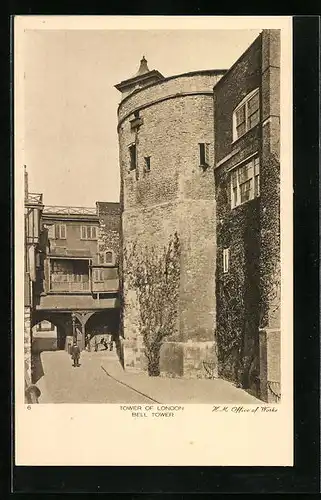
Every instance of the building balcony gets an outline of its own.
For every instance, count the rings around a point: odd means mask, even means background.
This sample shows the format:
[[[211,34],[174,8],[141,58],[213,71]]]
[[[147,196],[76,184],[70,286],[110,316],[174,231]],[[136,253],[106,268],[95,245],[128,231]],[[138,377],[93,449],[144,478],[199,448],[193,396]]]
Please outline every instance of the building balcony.
[[[48,293],[63,294],[67,293],[72,294],[79,293],[96,294],[117,293],[119,289],[119,285],[118,268],[114,267],[113,268],[99,267],[97,266],[92,269],[90,274],[63,274],[51,273],[49,282],[50,284]]]
[[[91,288],[90,283],[89,273],[81,273],[63,272],[51,272],[50,277],[50,283],[49,292],[58,293],[90,293]]]

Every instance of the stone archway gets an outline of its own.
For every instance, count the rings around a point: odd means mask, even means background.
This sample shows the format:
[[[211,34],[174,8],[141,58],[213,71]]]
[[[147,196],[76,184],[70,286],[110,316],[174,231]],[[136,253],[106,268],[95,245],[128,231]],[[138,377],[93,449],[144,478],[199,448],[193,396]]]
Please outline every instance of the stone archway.
[[[100,311],[95,311],[93,315],[88,319],[86,326],[86,332],[90,337],[93,348],[98,344],[99,344],[102,338],[107,339],[111,334],[113,338],[117,345],[119,337],[120,314],[118,309],[105,309]]]
[[[80,335],[79,346],[81,350],[85,349],[86,327],[86,323],[95,312],[96,311],[74,311],[71,316],[72,320],[72,325],[73,325],[72,329],[74,338],[76,335],[76,337],[78,341],[77,328],[77,320],[80,327]]]
[[[32,315],[31,328],[32,335],[31,338],[31,380],[33,384],[37,383],[40,378],[44,375],[43,358],[42,353],[51,351],[55,351],[59,349],[59,337],[64,337],[64,332],[63,323],[59,321],[59,317],[53,314],[44,312],[38,313],[37,311]],[[35,326],[45,320],[49,322],[56,327],[56,332],[54,336],[52,329],[47,335],[40,331],[39,335],[35,335],[34,328]]]
[[[93,315],[89,318],[86,327],[86,331],[92,335],[96,333],[102,333],[100,334],[108,333],[112,333],[116,335],[119,333],[119,311],[115,309],[107,309],[100,311],[95,311]]]
[[[42,321],[46,320],[52,323],[57,329],[57,350],[63,350],[65,347],[65,340],[67,335],[71,335],[72,328],[71,315],[70,313],[64,313],[57,311],[36,311],[33,316],[32,321],[32,327]]]

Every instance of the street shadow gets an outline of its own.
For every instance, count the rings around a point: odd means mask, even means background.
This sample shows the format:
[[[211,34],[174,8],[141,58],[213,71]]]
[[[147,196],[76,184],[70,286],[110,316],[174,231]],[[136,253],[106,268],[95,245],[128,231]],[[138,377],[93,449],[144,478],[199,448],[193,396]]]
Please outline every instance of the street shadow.
[[[41,357],[42,352],[47,351],[54,351],[58,350],[57,345],[56,339],[50,338],[46,338],[38,337],[34,339],[33,338],[31,354],[32,371],[31,369],[32,375],[32,383],[35,384],[44,376],[44,372]]]

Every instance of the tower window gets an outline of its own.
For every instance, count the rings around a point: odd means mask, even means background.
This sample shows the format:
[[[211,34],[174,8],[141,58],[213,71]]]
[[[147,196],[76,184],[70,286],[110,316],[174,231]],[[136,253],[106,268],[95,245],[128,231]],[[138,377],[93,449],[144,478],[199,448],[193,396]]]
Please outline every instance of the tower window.
[[[138,131],[138,130],[143,123],[143,119],[140,116],[140,115],[139,111],[134,111],[134,115],[133,119],[130,120],[130,127],[132,131]]]
[[[210,163],[209,154],[209,148],[210,144],[208,143],[199,143],[199,154],[200,166],[204,168],[206,168],[208,167]]]
[[[135,170],[136,168],[136,144],[133,144],[129,146],[130,162],[130,170]]]
[[[229,248],[225,248],[224,250],[223,248],[223,273],[228,273],[229,269]]]
[[[151,168],[151,158],[149,157],[144,157],[145,164],[144,166],[145,172],[149,172]]]

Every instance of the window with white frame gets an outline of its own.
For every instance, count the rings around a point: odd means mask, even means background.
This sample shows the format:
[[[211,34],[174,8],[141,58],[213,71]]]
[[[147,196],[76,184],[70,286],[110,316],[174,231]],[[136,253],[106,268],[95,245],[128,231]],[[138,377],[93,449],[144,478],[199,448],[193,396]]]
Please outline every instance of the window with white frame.
[[[249,94],[243,100],[235,109],[233,115],[233,141],[238,139],[248,131],[258,124],[260,117],[259,93],[259,89],[255,89]]]
[[[114,258],[113,251],[109,250],[108,251],[100,252],[99,251],[98,258],[98,263],[101,264],[106,264],[106,265],[115,263],[114,262]]]
[[[94,282],[103,282],[105,277],[104,272],[104,270],[100,269],[93,269],[92,276]]]
[[[66,239],[66,224],[56,224],[55,227],[55,238],[58,239]]]
[[[233,169],[230,174],[231,205],[232,209],[259,196],[260,194],[260,164],[259,157],[255,157],[240,166]]]
[[[84,240],[96,240],[97,238],[97,227],[88,225],[89,226],[81,226],[81,239]]]
[[[224,250],[223,248],[223,273],[228,273],[229,269],[229,248],[225,248]]]

